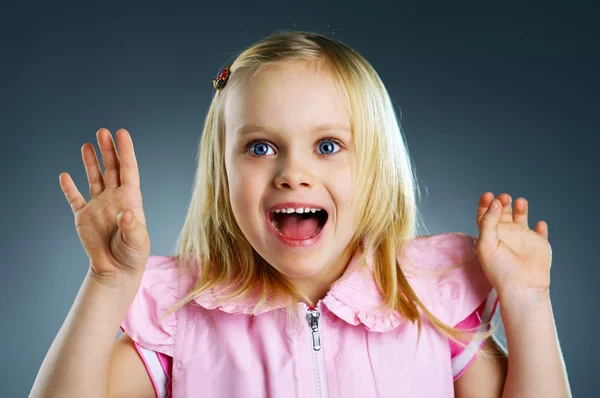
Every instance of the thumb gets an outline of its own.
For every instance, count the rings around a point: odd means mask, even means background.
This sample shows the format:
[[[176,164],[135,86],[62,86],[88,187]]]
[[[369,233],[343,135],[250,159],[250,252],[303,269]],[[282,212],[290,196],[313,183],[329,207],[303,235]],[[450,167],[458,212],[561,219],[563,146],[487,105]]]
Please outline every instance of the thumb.
[[[136,219],[134,212],[130,209],[126,209],[117,214],[117,221],[118,227],[121,232],[121,238],[128,247],[135,249],[141,249],[145,246],[146,234],[145,227]]]
[[[479,238],[477,244],[480,253],[490,254],[495,252],[495,251],[498,246],[498,226],[501,218],[502,210],[502,204],[498,199],[494,199],[490,204],[487,210],[481,218],[479,227],[480,231]]]

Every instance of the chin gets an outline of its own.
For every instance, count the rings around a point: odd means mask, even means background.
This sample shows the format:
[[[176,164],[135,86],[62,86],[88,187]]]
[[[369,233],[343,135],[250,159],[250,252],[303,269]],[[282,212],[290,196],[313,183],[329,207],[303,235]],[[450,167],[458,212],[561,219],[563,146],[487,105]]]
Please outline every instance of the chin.
[[[268,263],[286,277],[295,279],[306,278],[310,278],[322,273],[325,267],[325,262],[319,259],[307,257],[300,259],[289,259],[289,256],[274,258]]]

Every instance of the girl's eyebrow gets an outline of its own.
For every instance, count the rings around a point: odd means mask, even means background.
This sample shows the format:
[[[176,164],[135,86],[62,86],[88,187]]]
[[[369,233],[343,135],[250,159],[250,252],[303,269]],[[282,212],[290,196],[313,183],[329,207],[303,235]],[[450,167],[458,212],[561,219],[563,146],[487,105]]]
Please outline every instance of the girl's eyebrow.
[[[327,124],[323,124],[313,127],[312,132],[323,132],[331,130],[343,131],[351,135],[352,133],[351,127],[347,124],[340,124],[331,123]],[[268,132],[272,130],[258,125],[246,124],[237,129],[236,135],[241,136],[257,132]]]

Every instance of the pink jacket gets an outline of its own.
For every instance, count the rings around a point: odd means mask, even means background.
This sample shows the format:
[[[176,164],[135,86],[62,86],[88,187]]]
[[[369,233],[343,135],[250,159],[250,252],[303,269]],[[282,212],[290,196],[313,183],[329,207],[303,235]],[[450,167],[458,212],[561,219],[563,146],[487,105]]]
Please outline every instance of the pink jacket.
[[[253,298],[224,305],[215,305],[215,294],[203,294],[159,323],[157,319],[193,286],[192,278],[180,275],[175,259],[151,255],[138,292],[121,325],[134,341],[150,374],[159,397],[280,397],[291,398],[328,397],[332,398],[367,397],[454,397],[453,383],[471,364],[481,343],[473,343],[465,349],[450,343],[425,320],[417,348],[417,325],[404,320],[395,312],[388,315],[378,309],[381,297],[370,272],[372,265],[369,259],[367,267],[358,267],[353,256],[343,276],[313,310],[299,304],[305,315],[300,323],[285,322],[279,301],[271,300],[263,313],[252,313]],[[474,255],[475,238],[457,232],[412,239],[408,254],[415,267],[409,266],[405,260],[397,258],[411,285],[429,310],[445,323],[463,328],[478,326],[490,320],[498,304],[497,296],[482,270],[476,255],[465,265],[440,276],[430,273]]]

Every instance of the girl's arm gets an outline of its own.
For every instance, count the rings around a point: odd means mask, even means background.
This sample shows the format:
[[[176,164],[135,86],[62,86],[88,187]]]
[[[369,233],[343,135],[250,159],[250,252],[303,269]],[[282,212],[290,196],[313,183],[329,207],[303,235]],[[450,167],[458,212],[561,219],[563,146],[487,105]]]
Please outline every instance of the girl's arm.
[[[125,332],[119,338],[116,342],[113,349],[109,371],[108,397],[115,398],[142,398],[144,397],[153,398],[157,397],[152,381],[148,372],[135,347],[134,342]]]
[[[95,281],[88,273],[73,305],[41,366],[31,391],[30,397],[58,397],[62,398],[77,397],[101,398],[121,396],[126,397],[155,397],[154,390],[144,366],[134,347],[123,338],[115,345],[115,338],[121,322],[138,289],[139,280],[128,280],[118,287],[109,288]]]
[[[508,349],[508,371],[503,365],[503,361],[500,357],[501,353],[498,349],[494,349],[491,340],[486,343],[487,351],[494,352],[492,355],[479,358],[473,364],[455,383],[455,397],[460,398],[470,397],[533,398],[541,397],[548,398],[567,398],[572,397],[567,377],[566,369],[560,349],[549,295],[523,298],[516,296],[500,297],[500,305]],[[500,379],[504,388],[498,388]]]
[[[525,397],[566,398],[572,396],[558,339],[549,293],[532,297],[522,298],[515,295],[500,298],[509,355],[509,367],[503,397]]]
[[[507,373],[508,362],[504,353],[496,345],[492,339],[487,339],[482,348],[484,355],[475,360],[471,366],[454,382],[455,398],[470,398],[474,397],[481,398],[501,398]]]

